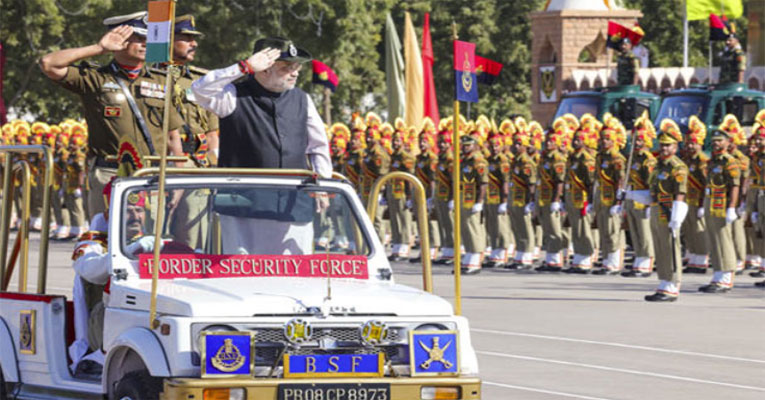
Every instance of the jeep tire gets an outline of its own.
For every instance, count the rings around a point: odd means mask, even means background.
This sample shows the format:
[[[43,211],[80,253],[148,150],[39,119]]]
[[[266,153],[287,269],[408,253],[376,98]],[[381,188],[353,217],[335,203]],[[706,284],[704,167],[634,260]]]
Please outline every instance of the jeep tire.
[[[158,400],[162,387],[162,379],[151,377],[147,370],[139,370],[127,373],[123,378],[118,381],[111,397],[112,400]]]

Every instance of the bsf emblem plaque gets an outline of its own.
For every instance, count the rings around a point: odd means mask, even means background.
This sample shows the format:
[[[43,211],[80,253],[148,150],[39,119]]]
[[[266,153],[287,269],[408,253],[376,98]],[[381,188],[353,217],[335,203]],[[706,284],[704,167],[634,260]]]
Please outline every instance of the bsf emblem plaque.
[[[19,336],[19,349],[20,353],[34,355],[36,352],[36,327],[35,320],[36,314],[35,310],[22,310],[20,313]]]
[[[250,332],[202,332],[200,339],[201,365],[201,378],[210,378],[250,377],[254,372],[254,341],[255,335]]]
[[[410,368],[412,376],[457,376],[460,372],[459,347],[459,333],[456,331],[410,331],[409,345],[410,355]]]

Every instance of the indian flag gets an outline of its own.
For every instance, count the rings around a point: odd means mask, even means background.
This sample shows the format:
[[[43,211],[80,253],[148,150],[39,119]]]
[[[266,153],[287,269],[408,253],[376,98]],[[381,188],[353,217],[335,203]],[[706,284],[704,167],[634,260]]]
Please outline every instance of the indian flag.
[[[149,1],[148,6],[147,43],[146,63],[159,63],[171,61],[171,52],[173,37],[174,10],[175,1]]]

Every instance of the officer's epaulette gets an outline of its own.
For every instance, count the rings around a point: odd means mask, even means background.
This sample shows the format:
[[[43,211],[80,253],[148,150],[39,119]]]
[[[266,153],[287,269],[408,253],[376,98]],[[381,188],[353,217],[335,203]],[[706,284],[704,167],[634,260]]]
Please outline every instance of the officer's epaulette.
[[[192,66],[188,66],[189,71],[193,74],[200,75],[205,75],[210,71],[207,69],[203,68],[191,65]]]
[[[149,71],[150,73],[154,73],[162,75],[166,75],[167,73],[167,69],[163,68],[160,68],[155,65],[151,65],[153,66],[149,67]]]

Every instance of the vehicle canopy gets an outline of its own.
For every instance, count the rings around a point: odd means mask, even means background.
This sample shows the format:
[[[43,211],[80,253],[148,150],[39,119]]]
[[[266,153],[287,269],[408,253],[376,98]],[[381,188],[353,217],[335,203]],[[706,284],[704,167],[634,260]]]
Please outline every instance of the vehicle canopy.
[[[639,85],[622,85],[618,86],[606,87],[588,91],[579,91],[566,94],[562,96],[553,120],[567,113],[571,113],[579,118],[587,112],[601,120],[604,114],[609,112],[620,119],[627,129],[631,129],[633,121],[641,115],[647,109],[652,118],[659,112],[660,97],[654,94],[640,91]]]
[[[749,130],[753,124],[755,116],[759,110],[765,108],[765,92],[748,89],[745,84],[737,83],[728,83],[711,86],[705,85],[694,85],[690,88],[671,91],[663,97],[661,107],[654,121],[657,131],[662,119],[669,118],[676,122],[683,132],[687,132],[689,116],[695,115],[707,125],[708,133],[717,128],[727,114],[735,115],[744,129]],[[705,146],[707,146],[712,135],[707,135]]]

